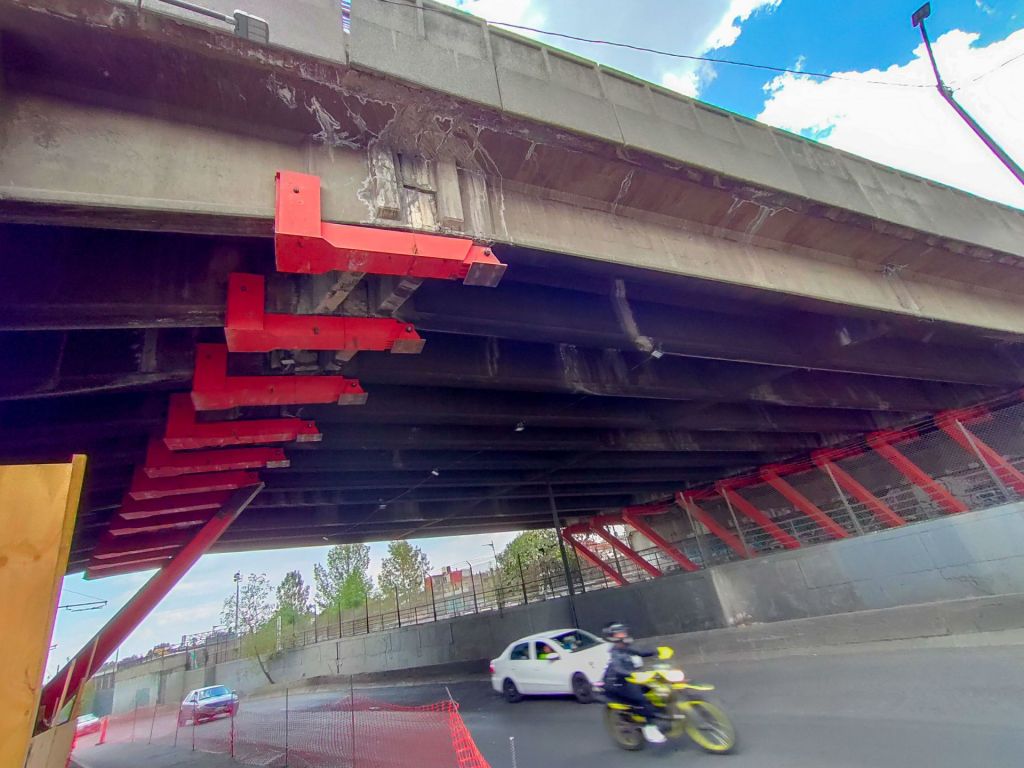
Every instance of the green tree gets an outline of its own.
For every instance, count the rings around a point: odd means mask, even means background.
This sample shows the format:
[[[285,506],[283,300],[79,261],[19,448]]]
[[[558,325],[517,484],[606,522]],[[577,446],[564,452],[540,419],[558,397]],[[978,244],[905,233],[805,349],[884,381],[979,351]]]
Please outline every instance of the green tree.
[[[287,573],[277,588],[277,613],[281,616],[282,622],[292,625],[296,624],[297,620],[301,617],[307,616],[310,612],[310,606],[309,597],[310,587],[304,583],[301,573],[297,570],[292,570]]]
[[[423,551],[404,540],[390,542],[388,546],[388,555],[383,561],[379,582],[382,590],[390,592],[396,589],[402,597],[417,594],[424,590],[424,580],[430,569],[429,560]]]
[[[265,574],[249,574],[239,591],[238,610],[237,614],[240,628],[245,634],[240,643],[244,655],[255,655],[262,671],[270,684],[274,683],[263,658],[270,655],[276,646],[276,637],[272,620],[275,615],[275,607],[271,597],[272,587]],[[231,593],[224,603],[221,616],[221,622],[227,626],[234,626],[236,614],[236,603],[235,594]]]
[[[521,561],[524,571],[528,571],[527,578],[539,571],[543,574],[555,567],[561,567],[557,535],[553,529],[539,529],[522,532],[509,542],[497,556],[497,562],[506,579],[513,581],[519,581],[519,562]]]
[[[372,580],[367,573],[370,559],[370,550],[368,545],[360,544],[345,544],[333,547],[328,551],[325,565],[318,564],[314,565],[314,580],[316,587],[316,605],[321,610],[340,607],[351,608],[362,606],[372,589]]]

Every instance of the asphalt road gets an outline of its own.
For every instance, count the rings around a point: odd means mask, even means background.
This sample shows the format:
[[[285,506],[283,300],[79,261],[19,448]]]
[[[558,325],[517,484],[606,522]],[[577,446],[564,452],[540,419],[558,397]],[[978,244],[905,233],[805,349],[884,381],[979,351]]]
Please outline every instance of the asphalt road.
[[[738,752],[726,757],[708,755],[685,743],[648,748],[638,754],[621,751],[612,745],[602,726],[600,705],[580,705],[569,699],[531,699],[510,706],[493,693],[486,682],[461,682],[448,685],[479,747],[494,768],[513,768],[509,739],[514,736],[517,768],[701,765],[770,768],[838,768],[859,767],[998,768],[1024,765],[1024,646],[930,649],[792,657],[703,665],[684,665],[690,677],[718,685],[717,698],[732,715],[741,737]],[[397,703],[422,705],[448,696],[443,684],[357,689],[357,693]],[[296,709],[313,708],[338,698],[341,691],[294,694],[289,706]],[[246,701],[248,708],[270,713],[282,709],[281,699]],[[104,763],[90,762],[92,768],[108,768]]]

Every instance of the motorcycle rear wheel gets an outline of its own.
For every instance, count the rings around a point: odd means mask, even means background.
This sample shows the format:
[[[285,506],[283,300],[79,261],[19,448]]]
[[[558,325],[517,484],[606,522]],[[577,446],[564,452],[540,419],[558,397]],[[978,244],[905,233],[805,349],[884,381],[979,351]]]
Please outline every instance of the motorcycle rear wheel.
[[[634,751],[643,749],[645,742],[641,729],[641,724],[634,721],[631,714],[625,711],[613,710],[606,707],[604,711],[604,717],[606,729],[616,745],[625,750]]]
[[[727,754],[735,749],[737,742],[736,730],[728,716],[720,707],[707,701],[700,700],[678,701],[679,711],[685,715],[685,732],[693,742],[705,751],[714,754]]]

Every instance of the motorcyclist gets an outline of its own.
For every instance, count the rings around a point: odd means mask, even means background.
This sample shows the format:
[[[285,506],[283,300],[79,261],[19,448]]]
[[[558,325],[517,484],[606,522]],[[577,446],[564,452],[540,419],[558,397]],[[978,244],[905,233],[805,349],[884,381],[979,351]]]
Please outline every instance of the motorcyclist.
[[[633,645],[633,640],[629,628],[622,623],[614,622],[604,626],[603,637],[612,644],[608,666],[604,675],[604,693],[611,699],[632,705],[647,719],[642,729],[644,738],[650,743],[664,743],[666,738],[654,722],[657,712],[651,702],[645,697],[642,686],[627,679],[642,665],[642,658],[655,656],[657,652],[637,649]]]

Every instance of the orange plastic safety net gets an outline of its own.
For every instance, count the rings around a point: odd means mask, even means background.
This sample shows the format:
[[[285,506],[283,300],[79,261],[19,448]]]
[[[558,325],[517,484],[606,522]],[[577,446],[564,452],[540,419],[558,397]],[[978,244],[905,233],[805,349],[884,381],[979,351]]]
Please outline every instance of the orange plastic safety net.
[[[236,714],[195,723],[188,713],[172,706],[140,708],[132,712],[108,717],[102,731],[79,737],[74,750],[84,758],[92,750],[103,750],[107,744],[125,743],[172,745],[180,749],[231,755],[238,763],[276,768],[333,768],[341,764],[370,768],[489,768],[459,713],[458,703],[449,700],[422,706],[403,706],[361,697],[313,702],[295,696],[242,700]]]

